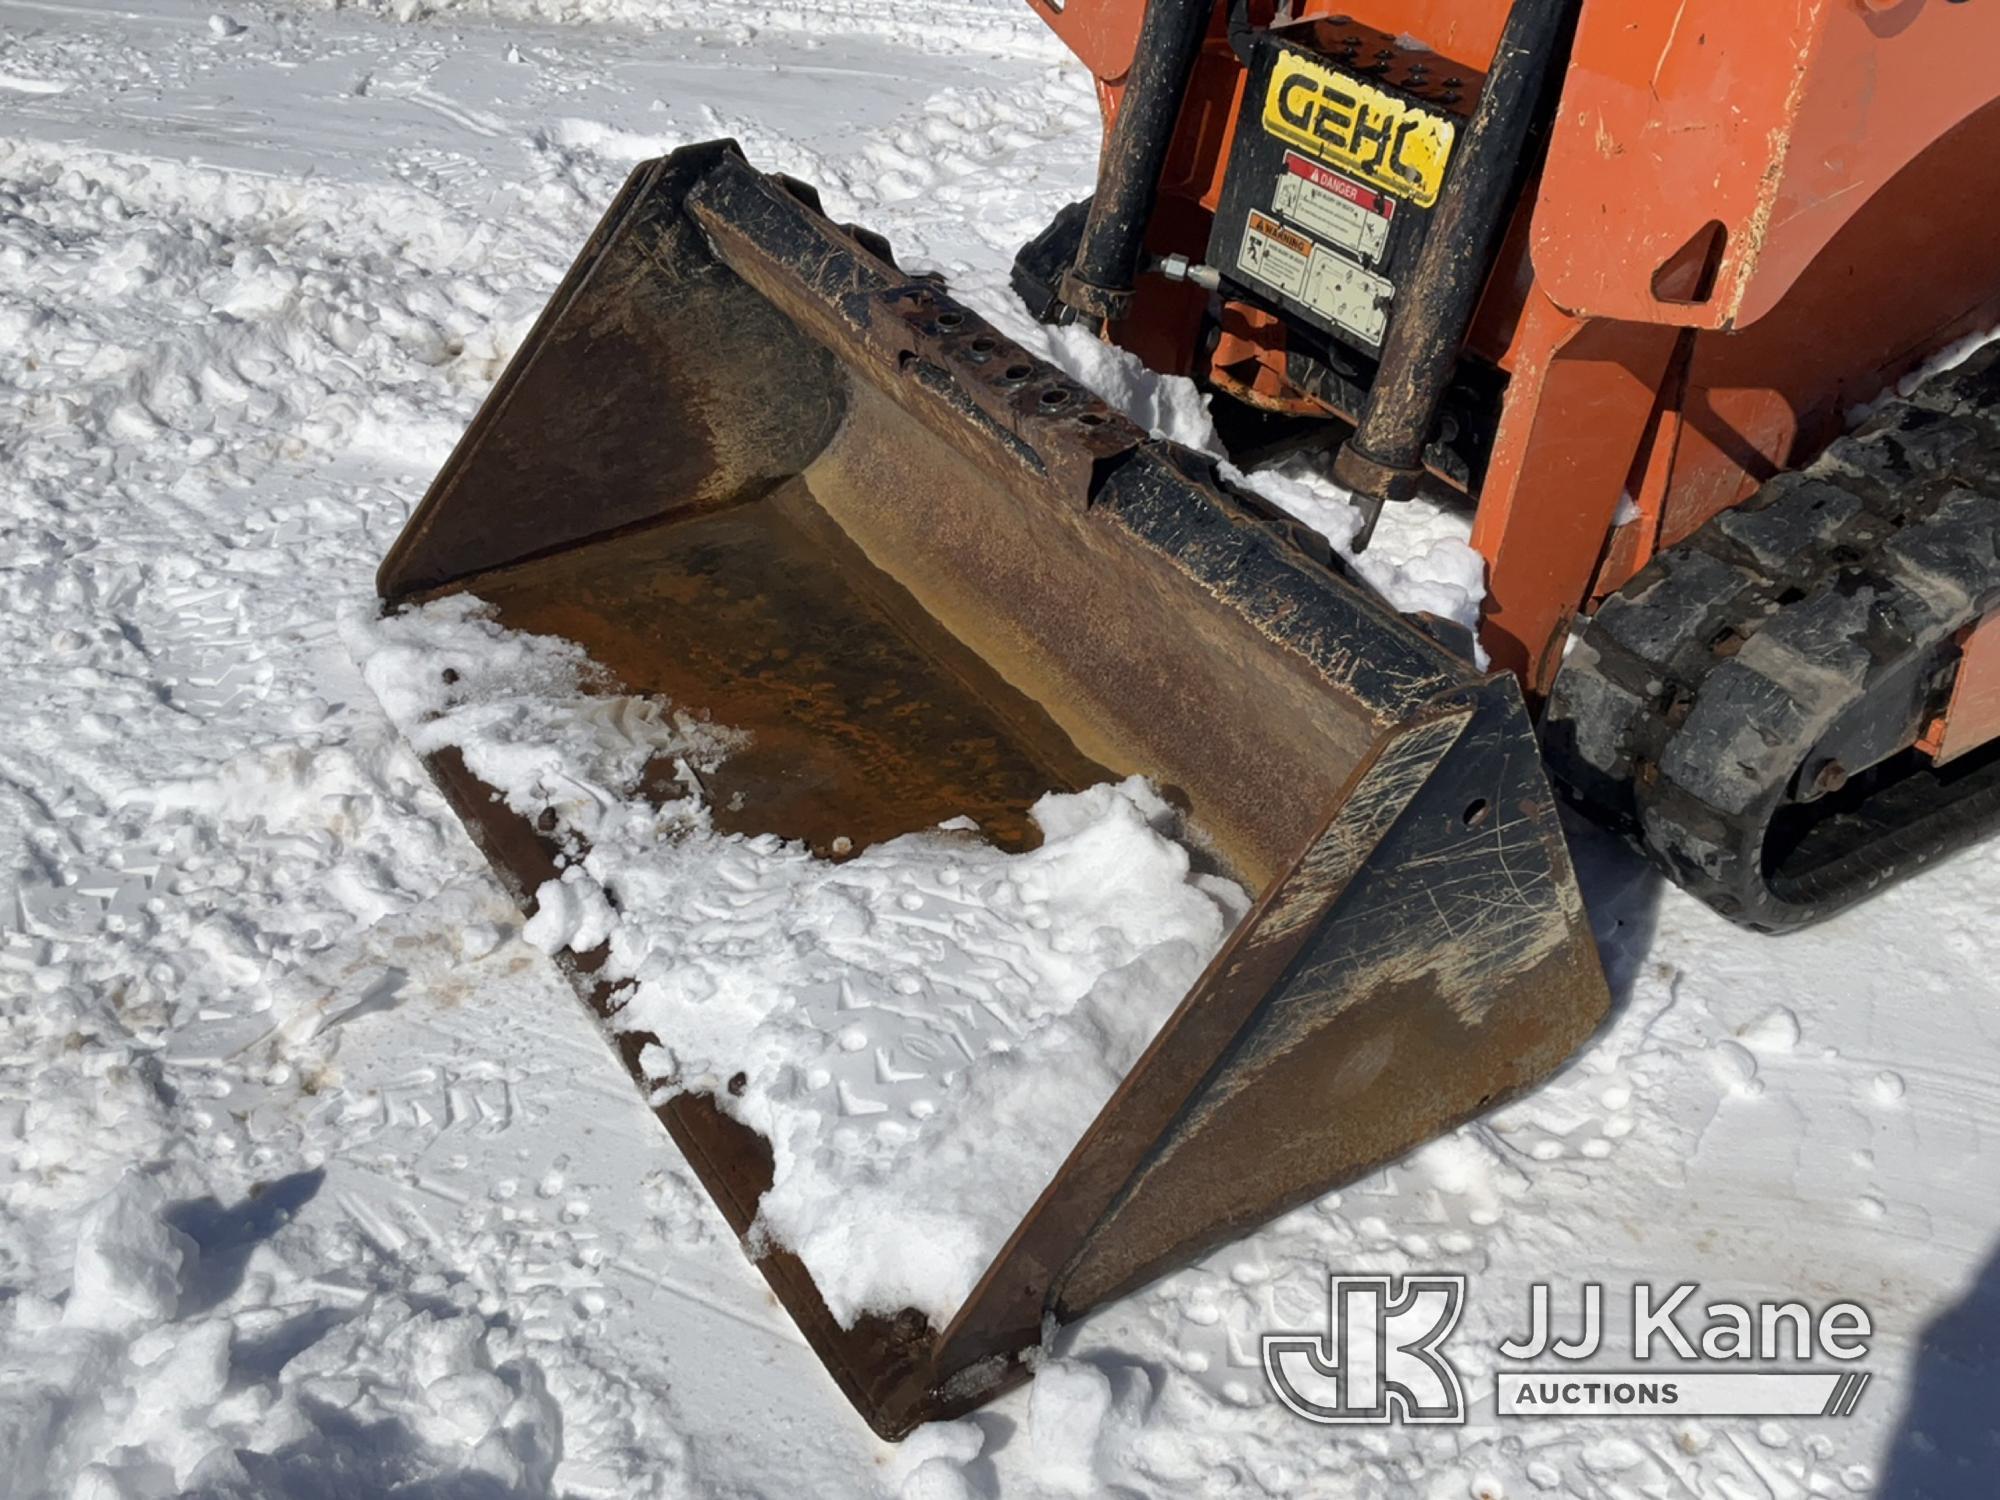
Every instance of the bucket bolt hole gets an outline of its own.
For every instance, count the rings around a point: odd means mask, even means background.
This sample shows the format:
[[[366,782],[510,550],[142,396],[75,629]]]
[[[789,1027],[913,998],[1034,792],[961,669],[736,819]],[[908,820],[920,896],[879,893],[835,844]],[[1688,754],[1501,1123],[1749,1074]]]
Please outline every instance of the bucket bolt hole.
[[[1468,829],[1476,829],[1486,821],[1490,813],[1490,804],[1485,798],[1476,798],[1467,805],[1461,815],[1462,825]]]
[[[1063,406],[1074,398],[1075,392],[1065,387],[1056,387],[1044,391],[1040,394],[1039,401],[1044,408],[1053,409]]]
[[[947,331],[955,330],[962,326],[965,320],[964,314],[954,310],[947,310],[939,313],[935,319],[938,327]]]
[[[1016,384],[1027,379],[1032,373],[1032,368],[1025,364],[1016,363],[1008,366],[1003,370],[1000,379],[1003,383],[1011,383]]]

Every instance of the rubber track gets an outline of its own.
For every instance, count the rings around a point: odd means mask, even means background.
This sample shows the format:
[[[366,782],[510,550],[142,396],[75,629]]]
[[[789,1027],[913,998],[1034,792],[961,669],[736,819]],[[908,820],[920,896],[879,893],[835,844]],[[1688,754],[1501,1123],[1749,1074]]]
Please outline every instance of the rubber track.
[[[1949,687],[1959,631],[2000,601],[2000,344],[1883,409],[1804,470],[1783,475],[1654,559],[1580,629],[1559,672],[1543,722],[1544,747],[1563,795],[1637,846],[1663,872],[1725,916],[1761,931],[1789,930],[1821,918],[1987,832],[2000,821],[2000,746],[1937,769],[1912,749],[1888,757],[1815,806],[1821,826],[1801,836],[1795,782],[1833,730],[1852,745],[1857,723],[1880,754],[1900,749]]]

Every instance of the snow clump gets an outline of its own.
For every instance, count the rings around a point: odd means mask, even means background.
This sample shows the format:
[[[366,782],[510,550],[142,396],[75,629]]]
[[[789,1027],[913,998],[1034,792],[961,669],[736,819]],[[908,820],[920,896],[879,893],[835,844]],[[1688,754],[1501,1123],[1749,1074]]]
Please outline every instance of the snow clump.
[[[516,813],[547,828],[572,851],[560,878],[543,884],[523,937],[546,952],[607,950],[601,975],[622,986],[615,1027],[651,1036],[641,1061],[663,1093],[700,1090],[772,1143],[775,1182],[762,1201],[757,1232],[798,1253],[841,1323],[913,1306],[943,1326],[1107,1099],[1248,908],[1239,886],[1195,867],[1173,809],[1141,778],[1041,798],[1031,810],[1043,842],[1020,854],[993,848],[963,818],[829,862],[774,836],[722,835],[712,827],[698,777],[742,739],[659,702],[619,695],[572,642],[504,630],[480,601],[459,595],[384,620],[350,617],[348,641],[382,704],[420,753],[452,748]],[[641,783],[669,789],[662,804],[640,794]]]

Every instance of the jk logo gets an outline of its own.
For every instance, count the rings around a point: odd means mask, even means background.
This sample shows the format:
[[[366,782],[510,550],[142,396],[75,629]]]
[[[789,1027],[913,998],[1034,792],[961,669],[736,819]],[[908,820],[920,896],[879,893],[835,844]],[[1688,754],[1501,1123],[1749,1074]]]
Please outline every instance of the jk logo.
[[[1265,1334],[1261,1341],[1262,1364],[1267,1379],[1279,1399],[1298,1416],[1323,1424],[1404,1423],[1456,1424],[1465,1422],[1465,1399],[1458,1372],[1439,1350],[1461,1316],[1467,1291],[1464,1275],[1334,1275],[1329,1278],[1329,1322],[1325,1331]]]

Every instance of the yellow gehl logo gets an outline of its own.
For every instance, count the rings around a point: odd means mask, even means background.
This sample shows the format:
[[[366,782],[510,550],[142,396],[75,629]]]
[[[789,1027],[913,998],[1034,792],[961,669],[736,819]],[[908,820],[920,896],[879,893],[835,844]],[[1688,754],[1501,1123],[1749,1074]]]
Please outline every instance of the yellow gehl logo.
[[[1426,209],[1436,202],[1456,133],[1454,121],[1414,107],[1370,85],[1343,75],[1298,54],[1283,51],[1279,57],[1264,103],[1262,120],[1266,131],[1394,196]]]

